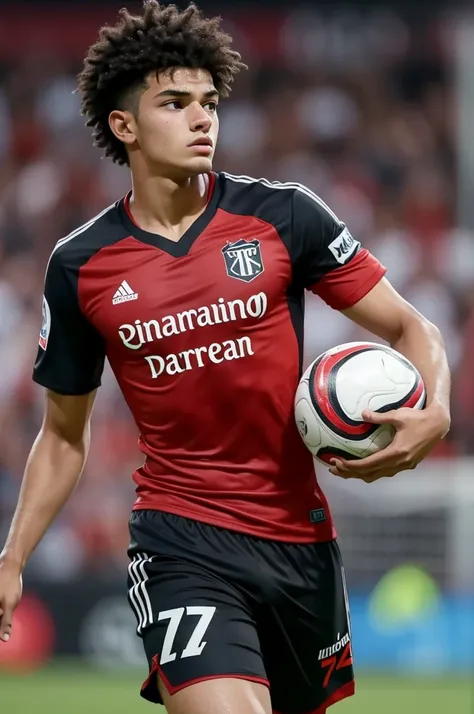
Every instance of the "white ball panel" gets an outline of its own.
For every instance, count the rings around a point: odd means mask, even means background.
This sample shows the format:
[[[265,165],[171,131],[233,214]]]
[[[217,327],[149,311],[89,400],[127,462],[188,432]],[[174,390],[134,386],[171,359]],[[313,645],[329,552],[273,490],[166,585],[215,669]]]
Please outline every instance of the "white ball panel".
[[[359,347],[361,348],[374,347],[378,348],[381,345],[376,343],[371,342],[353,341],[355,342],[344,343],[334,347],[326,351],[323,355],[332,355],[340,353],[346,351],[347,349]]]
[[[314,415],[314,411],[308,400],[303,396],[296,402],[295,413],[296,423],[300,434],[304,442],[313,454],[321,445],[321,432],[319,420],[315,419]]]
[[[416,372],[405,362],[388,352],[380,351],[382,358],[382,366],[388,378],[392,380],[396,384],[403,385],[408,384],[410,390],[413,388],[416,382],[417,376]]]
[[[343,364],[338,371],[336,383],[336,397],[342,409],[350,419],[360,420],[363,409],[370,409],[375,411],[392,403],[396,403],[403,399],[411,390],[415,384],[416,374],[396,358],[380,349],[356,354]],[[366,387],[370,380],[370,390]]]
[[[371,448],[371,442],[370,438],[364,439],[359,441],[355,441],[352,439],[347,439],[328,432],[327,442],[326,445],[330,448],[340,449],[358,457],[367,450]]]
[[[392,442],[396,432],[395,428],[392,425],[386,424],[380,426],[374,433],[371,438],[371,443],[368,451],[366,455],[376,452],[388,446]]]

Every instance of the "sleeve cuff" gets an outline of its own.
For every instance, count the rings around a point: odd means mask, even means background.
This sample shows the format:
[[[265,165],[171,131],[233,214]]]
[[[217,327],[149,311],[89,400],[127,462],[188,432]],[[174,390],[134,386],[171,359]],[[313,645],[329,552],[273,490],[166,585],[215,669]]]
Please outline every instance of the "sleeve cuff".
[[[312,292],[318,295],[332,308],[339,311],[350,308],[366,295],[386,274],[386,268],[372,255],[364,249],[354,257],[348,264],[329,273],[325,276],[318,283],[311,287]]]
[[[100,383],[86,388],[80,387],[63,386],[53,382],[52,380],[49,380],[34,373],[32,376],[33,382],[52,392],[65,396],[83,396],[92,392],[100,387]]]

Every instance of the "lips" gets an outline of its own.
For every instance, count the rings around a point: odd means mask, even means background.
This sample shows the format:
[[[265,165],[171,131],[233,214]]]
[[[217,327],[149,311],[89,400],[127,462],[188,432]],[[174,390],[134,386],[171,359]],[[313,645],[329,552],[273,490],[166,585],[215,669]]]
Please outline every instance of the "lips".
[[[212,147],[213,143],[211,139],[207,137],[200,137],[202,138],[197,139],[192,143],[188,146],[207,146]]]

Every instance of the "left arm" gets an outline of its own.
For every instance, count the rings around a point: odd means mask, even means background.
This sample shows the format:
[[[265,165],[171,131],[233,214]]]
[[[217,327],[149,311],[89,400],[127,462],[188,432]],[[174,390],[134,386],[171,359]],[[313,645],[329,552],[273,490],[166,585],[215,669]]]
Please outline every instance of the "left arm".
[[[427,407],[422,411],[401,408],[384,414],[368,412],[363,415],[366,420],[375,423],[390,423],[398,430],[394,440],[389,447],[369,457],[356,461],[336,460],[331,472],[346,477],[358,477],[371,482],[385,476],[391,476],[399,471],[415,467],[450,429],[450,374],[442,337],[438,329],[419,313],[396,292],[384,277],[379,283],[354,305],[342,312],[354,322],[386,341],[396,350],[407,357],[418,369],[424,381],[427,393]]]
[[[342,311],[351,320],[389,343],[391,347],[407,357],[418,369],[424,381],[427,393],[427,404],[426,413],[431,412],[434,418],[439,417],[441,424],[448,432],[449,424],[450,374],[442,336],[438,328],[427,320],[412,306],[399,295],[384,277],[368,294],[352,307]]]
[[[307,188],[302,187],[294,193],[292,203],[292,238],[290,250],[294,280],[322,298],[330,307],[343,313],[353,321],[389,343],[395,349],[406,356],[418,369],[424,381],[427,393],[427,407],[423,410],[402,408],[385,413],[363,412],[362,419],[375,424],[389,423],[395,427],[396,433],[392,443],[384,449],[363,459],[348,461],[336,457],[330,471],[346,478],[359,478],[369,482],[385,476],[392,476],[402,470],[415,467],[446,434],[450,425],[449,410],[450,376],[442,338],[438,329],[421,315],[398,294],[384,277],[385,269],[350,233],[347,228],[324,203]]]

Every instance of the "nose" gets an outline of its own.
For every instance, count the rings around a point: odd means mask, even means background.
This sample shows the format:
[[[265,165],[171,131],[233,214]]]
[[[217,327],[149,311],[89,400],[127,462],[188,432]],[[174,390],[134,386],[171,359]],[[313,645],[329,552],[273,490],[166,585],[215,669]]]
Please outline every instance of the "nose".
[[[200,104],[196,104],[196,109],[192,116],[191,121],[191,125],[190,127],[193,132],[202,131],[207,133],[211,127],[212,123],[212,119]]]

